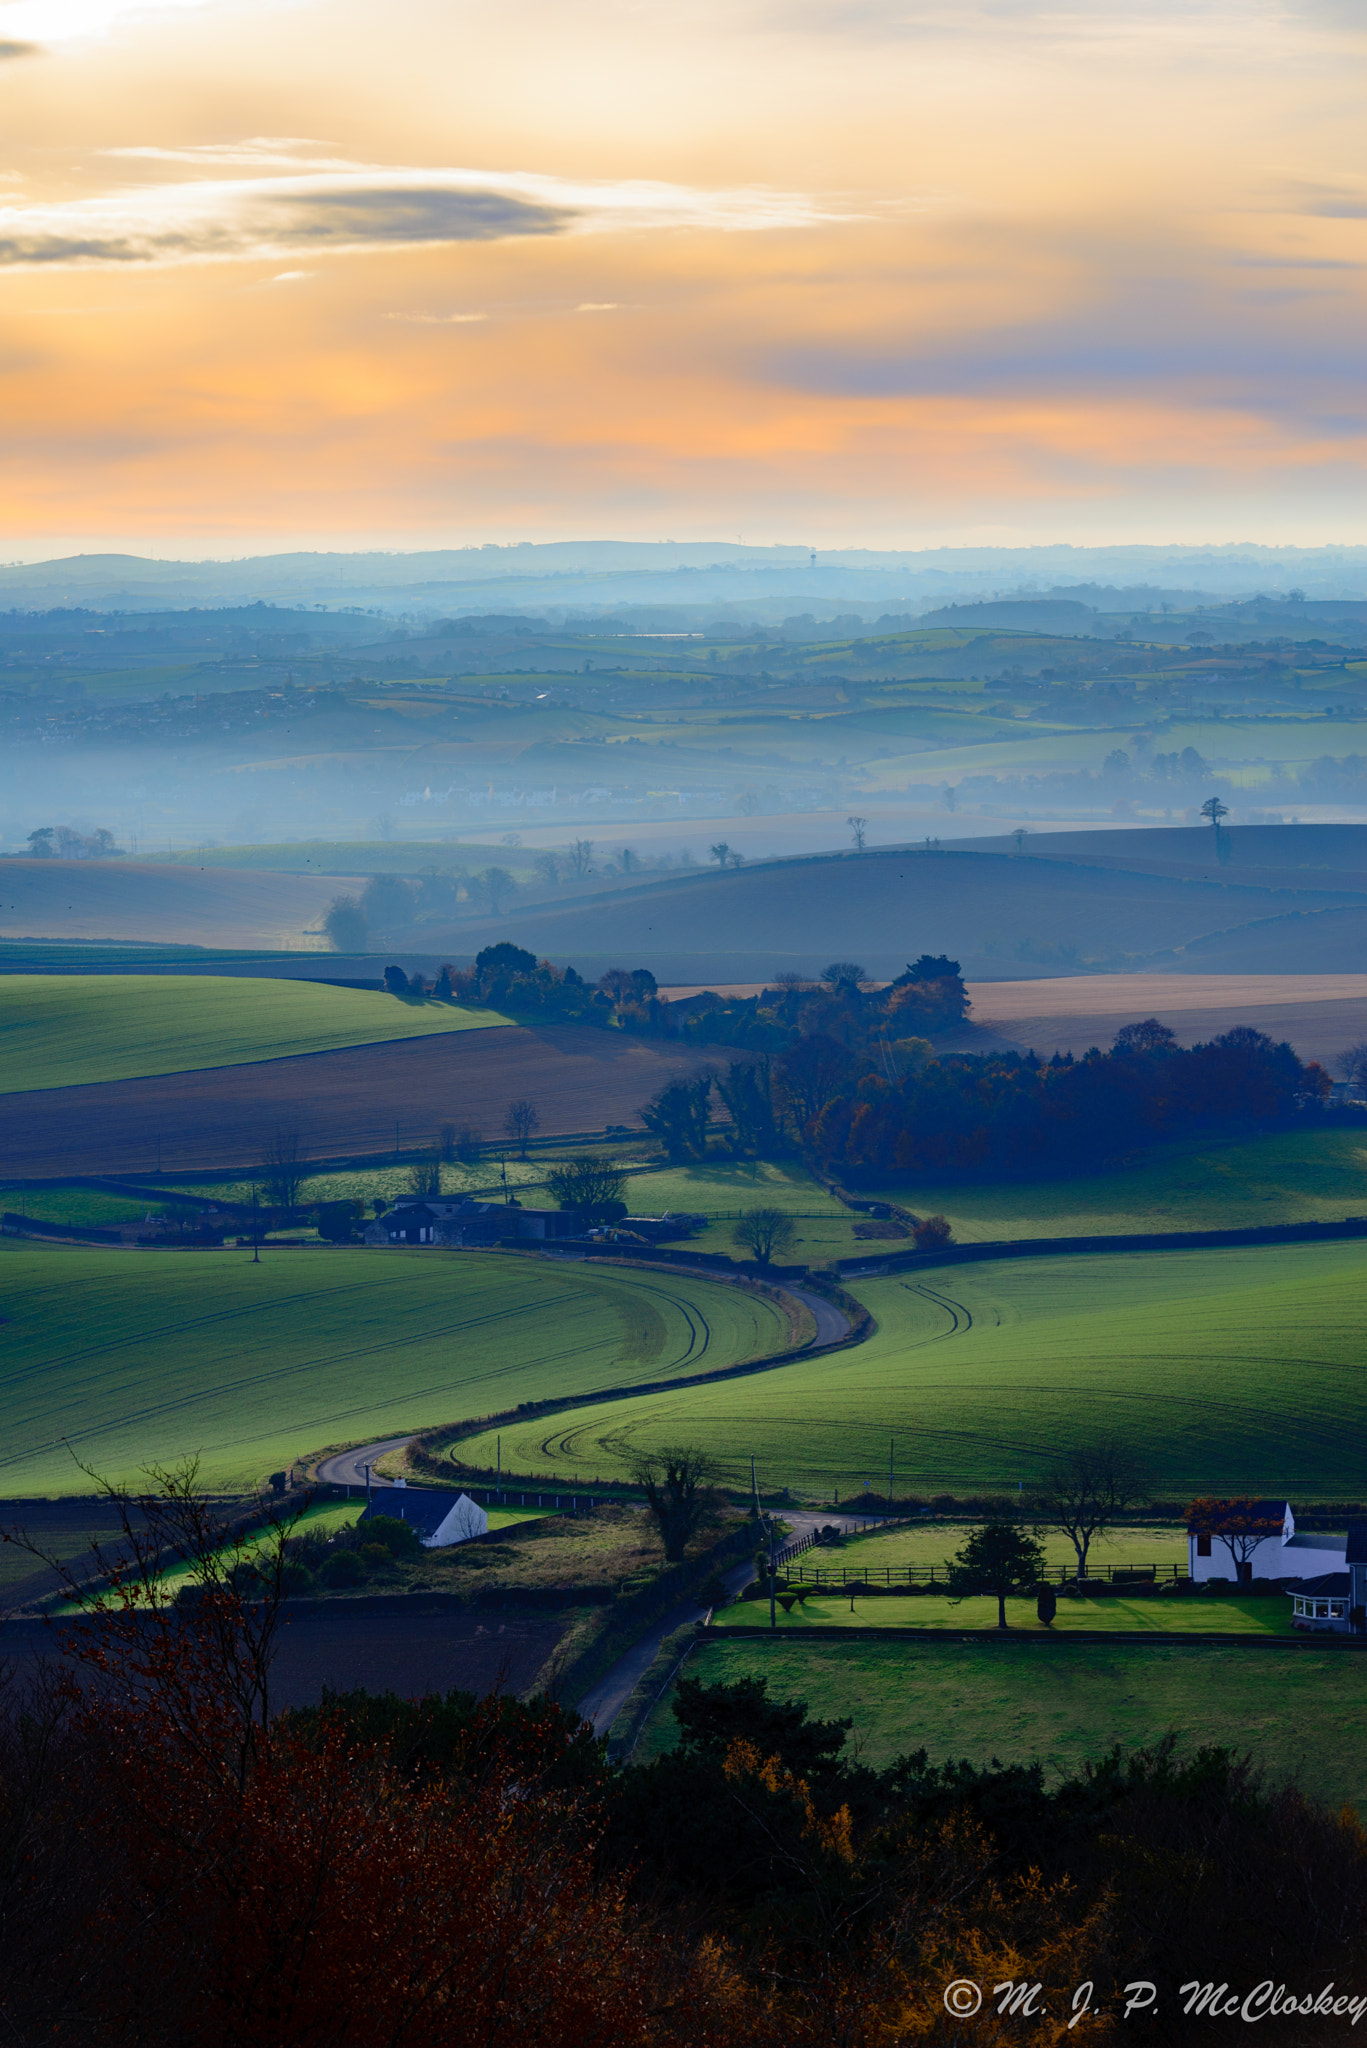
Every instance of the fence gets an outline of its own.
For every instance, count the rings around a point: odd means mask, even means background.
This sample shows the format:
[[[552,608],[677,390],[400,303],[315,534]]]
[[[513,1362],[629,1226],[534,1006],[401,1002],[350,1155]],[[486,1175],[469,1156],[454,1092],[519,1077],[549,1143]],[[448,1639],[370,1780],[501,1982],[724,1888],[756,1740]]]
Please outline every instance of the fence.
[[[857,1585],[947,1585],[946,1567],[931,1565],[927,1567],[904,1566],[877,1568],[799,1566],[796,1571],[786,1570],[788,1580],[815,1587]],[[1186,1565],[1154,1564],[1089,1568],[1086,1583],[1146,1584],[1184,1581],[1189,1577]],[[1077,1577],[1073,1567],[1050,1568],[1041,1576],[1045,1582],[1069,1583]],[[802,1547],[810,1547],[811,1539],[806,1539]],[[788,1555],[798,1555],[796,1545]]]

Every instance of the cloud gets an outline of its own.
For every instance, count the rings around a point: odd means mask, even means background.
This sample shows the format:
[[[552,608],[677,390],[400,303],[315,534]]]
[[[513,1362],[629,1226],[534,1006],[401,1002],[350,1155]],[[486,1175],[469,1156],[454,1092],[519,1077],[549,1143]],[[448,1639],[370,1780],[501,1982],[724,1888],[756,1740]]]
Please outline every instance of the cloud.
[[[619,302],[585,302],[578,305],[574,310],[578,313],[595,313],[619,309]]]
[[[492,174],[461,169],[420,170],[332,163],[291,177],[206,180],[126,189],[95,197],[29,206],[0,207],[0,268],[163,266],[251,259],[284,260],[301,255],[621,230],[700,228],[734,232],[807,226],[833,218],[804,196],[751,188],[715,191],[647,181],[587,184],[531,173]]]
[[[29,42],[10,40],[0,40],[0,61],[12,60],[41,54],[40,46]]]
[[[389,320],[410,324],[435,326],[484,323],[490,316],[484,311],[451,313],[443,314],[418,311],[412,312],[396,311],[387,313],[383,317]]]

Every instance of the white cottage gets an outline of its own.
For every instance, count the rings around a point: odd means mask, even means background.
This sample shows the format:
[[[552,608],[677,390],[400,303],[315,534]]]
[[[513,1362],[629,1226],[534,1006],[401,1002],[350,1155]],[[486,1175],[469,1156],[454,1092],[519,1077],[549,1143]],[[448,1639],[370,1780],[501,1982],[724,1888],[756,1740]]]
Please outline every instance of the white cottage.
[[[445,1547],[488,1534],[488,1514],[465,1493],[453,1497],[449,1492],[411,1488],[402,1480],[375,1493],[360,1518],[362,1522],[380,1515],[405,1521],[417,1530],[425,1548]]]
[[[1216,1528],[1189,1530],[1188,1572],[1192,1582],[1308,1579],[1344,1569],[1344,1539],[1323,1533],[1297,1534],[1293,1511],[1287,1501],[1261,1500],[1254,1504],[1256,1521],[1268,1523],[1268,1534],[1251,1547],[1245,1538],[1233,1550]]]

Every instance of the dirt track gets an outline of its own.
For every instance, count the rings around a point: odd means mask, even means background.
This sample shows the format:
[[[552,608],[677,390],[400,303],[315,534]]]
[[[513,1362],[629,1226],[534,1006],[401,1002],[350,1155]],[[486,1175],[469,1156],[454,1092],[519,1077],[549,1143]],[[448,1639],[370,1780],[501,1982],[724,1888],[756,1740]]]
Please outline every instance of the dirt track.
[[[0,1154],[9,1177],[148,1173],[156,1170],[159,1139],[162,1173],[257,1165],[277,1130],[297,1132],[311,1158],[394,1154],[397,1140],[406,1152],[433,1144],[441,1123],[471,1124],[493,1140],[509,1100],[526,1095],[538,1106],[543,1137],[602,1129],[609,1122],[635,1125],[636,1111],[668,1078],[737,1057],[731,1050],[670,1046],[576,1026],[535,1029],[508,1027],[160,1077],[0,1097]]]

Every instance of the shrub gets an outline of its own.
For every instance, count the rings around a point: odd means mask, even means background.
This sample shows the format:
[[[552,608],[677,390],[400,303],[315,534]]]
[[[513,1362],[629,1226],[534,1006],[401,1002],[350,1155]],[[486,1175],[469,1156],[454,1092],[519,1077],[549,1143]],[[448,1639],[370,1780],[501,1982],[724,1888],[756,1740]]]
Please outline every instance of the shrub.
[[[365,1566],[360,1555],[354,1550],[338,1550],[328,1559],[319,1576],[322,1583],[329,1589],[339,1589],[359,1585],[366,1576]]]

